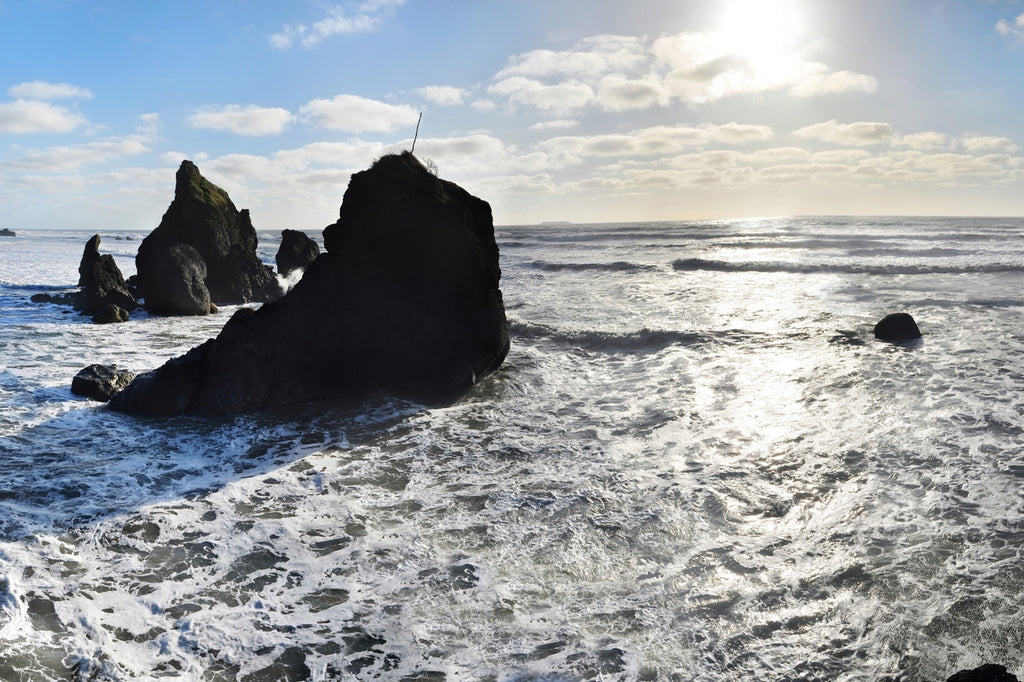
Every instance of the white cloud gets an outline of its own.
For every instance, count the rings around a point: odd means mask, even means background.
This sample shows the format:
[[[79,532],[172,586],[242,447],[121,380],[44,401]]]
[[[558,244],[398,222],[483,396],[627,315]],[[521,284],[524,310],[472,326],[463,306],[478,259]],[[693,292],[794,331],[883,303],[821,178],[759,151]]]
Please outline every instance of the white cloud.
[[[243,106],[237,105],[228,105],[220,108],[204,108],[189,116],[186,121],[191,127],[221,130],[226,130],[239,135],[252,136],[279,134],[296,118],[287,109],[261,107],[254,105]]]
[[[822,64],[813,64],[807,71],[788,91],[792,95],[800,97],[812,97],[827,94],[834,94],[848,92],[862,92],[873,94],[877,92],[877,81],[876,77],[844,70],[835,72],[828,72],[826,66]]]
[[[543,111],[575,111],[594,104],[609,111],[626,111],[668,105],[673,101],[695,104],[709,103],[727,97],[776,91],[800,97],[807,97],[849,92],[876,93],[877,81],[873,76],[833,68],[805,57],[807,50],[782,43],[769,55],[756,50],[757,41],[746,45],[734,35],[721,32],[687,32],[652,40],[642,37],[602,35],[580,41],[569,50],[536,50],[512,57],[495,76],[490,93],[507,98],[512,105],[533,107]]]
[[[962,139],[962,143],[965,149],[970,152],[993,152],[1014,153],[1021,149],[1013,141],[1005,137],[971,135],[967,135]]]
[[[343,94],[330,99],[320,99],[312,100],[301,108],[300,112],[304,119],[326,128],[354,132],[374,131],[379,132],[388,132],[398,126],[410,126],[410,132],[415,125],[419,111],[407,105],[394,105],[353,95]]]
[[[497,82],[488,89],[493,94],[506,97],[512,104],[529,106],[548,113],[565,113],[581,109],[595,99],[594,90],[589,85],[576,81],[568,81],[552,85],[544,84],[536,80],[518,76],[513,76]]]
[[[579,163],[586,157],[597,157],[668,155],[680,152],[688,148],[698,148],[713,142],[728,144],[740,144],[763,141],[772,137],[773,133],[769,127],[732,123],[716,126],[689,127],[685,126],[656,126],[637,130],[632,132],[589,136],[565,136],[549,139],[539,144],[540,149],[551,156],[554,163],[559,164]]]
[[[955,148],[957,143],[956,139],[949,135],[932,131],[928,131],[917,133],[909,134],[902,137],[901,143],[917,150],[926,151],[941,149],[942,150],[951,150]]]
[[[610,75],[602,79],[598,85],[597,98],[602,108],[611,111],[622,111],[648,108],[655,105],[666,105],[669,99],[668,94],[661,80],[653,78],[631,79],[618,75]]]
[[[19,100],[12,102],[0,103],[0,134],[24,134],[53,132],[60,133],[70,132],[87,123],[86,119],[76,112],[46,102]]]
[[[647,61],[646,46],[641,38],[626,36],[602,35],[581,40],[569,51],[537,50],[514,56],[508,60],[507,66],[497,73],[495,78],[499,80],[514,77],[536,79],[557,77],[581,79],[599,77],[609,73],[630,71]]]
[[[1005,20],[1000,20],[995,27],[998,33],[1005,36],[1012,36],[1018,38],[1024,38],[1024,13],[1016,17],[1011,24]]]
[[[138,140],[128,139],[94,142],[82,145],[60,146],[29,150],[19,157],[10,160],[0,161],[0,169],[21,172],[54,172],[71,170],[85,165],[101,163],[127,156],[136,155],[149,151],[148,147]]]
[[[791,164],[806,163],[810,161],[811,155],[807,150],[796,147],[785,147],[781,148],[776,148],[760,150],[744,155],[740,158],[743,162],[755,165],[776,166]]]
[[[18,84],[9,88],[8,92],[12,97],[30,100],[45,100],[78,98],[85,99],[90,99],[94,96],[88,89],[64,83],[51,83],[43,81],[33,81]]]
[[[389,16],[393,8],[403,4],[405,0],[372,0],[366,2],[332,6],[329,10],[329,15],[309,26],[301,23],[286,24],[279,32],[269,35],[268,39],[272,47],[282,50],[288,49],[298,42],[308,49],[333,36],[360,33],[374,30]]]
[[[497,107],[494,101],[487,99],[479,99],[472,102],[470,106],[475,110],[480,111],[492,111]]]
[[[554,119],[533,124],[528,128],[531,130],[541,130],[564,129],[575,127],[579,125],[579,121],[572,119]]]
[[[438,85],[433,86],[428,86],[417,89],[416,92],[432,103],[444,106],[462,105],[464,102],[465,97],[469,94],[466,90],[452,86]]]
[[[876,122],[858,122],[847,124],[840,124],[834,119],[827,122],[811,125],[793,132],[796,137],[819,140],[836,144],[860,146],[868,146],[882,143],[891,140],[893,136],[892,127],[888,124]]]

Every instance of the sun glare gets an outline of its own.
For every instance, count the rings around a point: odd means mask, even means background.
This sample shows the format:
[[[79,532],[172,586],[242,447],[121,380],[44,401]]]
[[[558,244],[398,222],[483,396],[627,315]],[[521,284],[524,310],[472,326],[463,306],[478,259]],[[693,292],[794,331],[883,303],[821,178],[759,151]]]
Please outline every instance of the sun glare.
[[[767,60],[771,61],[783,58],[795,47],[800,31],[800,17],[795,0],[728,0],[722,15],[720,32],[726,49],[731,53],[746,57],[752,61]]]

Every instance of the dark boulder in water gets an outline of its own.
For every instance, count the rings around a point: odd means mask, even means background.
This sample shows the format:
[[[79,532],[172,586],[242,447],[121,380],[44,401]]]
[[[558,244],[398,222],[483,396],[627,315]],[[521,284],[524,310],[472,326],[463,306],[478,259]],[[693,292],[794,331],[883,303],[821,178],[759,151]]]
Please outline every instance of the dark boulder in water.
[[[499,283],[500,274],[490,206],[453,183],[436,178],[411,153],[385,156],[368,169],[353,176],[343,199],[339,221],[323,230],[327,250],[310,265],[302,279],[287,295],[256,310],[234,315],[216,338],[140,377],[110,403],[114,409],[138,413],[229,413],[317,400],[358,399],[376,392],[420,400],[452,400],[501,364],[509,348],[508,330]]]
[[[113,395],[121,391],[132,382],[136,375],[131,371],[119,368],[115,365],[107,365],[93,364],[79,371],[72,381],[71,391],[75,394],[103,402],[109,401]]]
[[[96,313],[91,317],[92,321],[99,324],[103,324],[127,322],[129,319],[129,312],[112,303],[107,303]]]
[[[0,237],[12,237],[12,238],[17,236],[15,232],[11,230],[3,227],[0,231]]]
[[[96,234],[85,245],[79,268],[79,285],[82,289],[74,298],[74,307],[87,315],[95,315],[106,307],[112,305],[129,312],[138,307],[138,303],[128,287],[112,255],[99,253],[100,236]]]
[[[1014,675],[1008,672],[1005,666],[994,664],[986,664],[971,670],[963,670],[956,673],[948,678],[947,682],[1018,682],[1018,678]]]
[[[922,335],[913,317],[907,313],[893,313],[886,316],[874,326],[874,334],[876,338],[884,340],[904,340],[920,338]]]
[[[176,173],[175,196],[157,228],[144,239],[136,256],[137,284],[147,310],[158,314],[203,315],[210,310],[187,299],[181,308],[176,307],[183,289],[194,290],[196,300],[204,298],[192,279],[200,268],[195,264],[182,268],[185,253],[170,255],[173,246],[184,245],[196,252],[188,252],[189,260],[195,260],[196,253],[203,265],[203,286],[212,302],[237,303],[272,300],[281,294],[273,269],[261,262],[256,254],[257,238],[248,210],[237,210],[225,191],[204,178],[193,163],[185,160]],[[190,278],[188,282],[171,279],[176,274]],[[178,262],[174,264],[166,263],[170,259]]]
[[[278,274],[285,278],[296,269],[306,269],[320,254],[319,247],[316,242],[303,232],[287,229],[282,231],[282,242],[275,258]]]
[[[146,309],[154,314],[165,315],[205,315],[213,312],[211,295],[206,285],[207,270],[206,263],[199,252],[192,246],[182,243],[175,243],[148,257],[147,273],[150,280],[161,281],[162,285],[158,287],[150,286],[146,291],[144,302]]]

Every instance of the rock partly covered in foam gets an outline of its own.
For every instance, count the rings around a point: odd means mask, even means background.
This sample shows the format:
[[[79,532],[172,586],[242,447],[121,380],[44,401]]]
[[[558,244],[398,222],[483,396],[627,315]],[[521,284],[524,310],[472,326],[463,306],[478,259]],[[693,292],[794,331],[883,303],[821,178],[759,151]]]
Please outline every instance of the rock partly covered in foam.
[[[71,389],[74,394],[83,396],[102,402],[108,402],[113,395],[124,389],[136,377],[135,373],[125,369],[120,369],[115,365],[107,365],[93,364],[81,370],[73,379]]]
[[[436,178],[409,153],[383,157],[368,170],[354,175],[343,198],[339,221],[323,230],[326,249],[307,269],[303,278],[286,296],[255,311],[244,309],[233,315],[218,337],[140,377],[110,402],[113,409],[141,413],[215,413],[236,412],[316,400],[356,399],[376,391],[421,400],[451,400],[498,367],[508,353],[509,337],[499,282],[500,274],[490,206],[453,183]]]
[[[886,316],[874,326],[874,334],[876,338],[886,340],[905,340],[921,338],[922,335],[913,317],[907,313],[893,313]]]
[[[238,211],[225,191],[204,178],[193,163],[185,160],[176,173],[175,195],[159,226],[142,241],[136,258],[137,284],[147,310],[159,314],[201,315],[211,311],[209,303],[241,303],[272,300],[281,294],[273,269],[262,263],[256,255],[257,237],[247,210]]]
[[[304,270],[320,255],[320,249],[316,242],[304,233],[296,230],[285,229],[282,233],[282,241],[275,258],[278,274],[283,277],[287,277],[294,271],[298,269]]]

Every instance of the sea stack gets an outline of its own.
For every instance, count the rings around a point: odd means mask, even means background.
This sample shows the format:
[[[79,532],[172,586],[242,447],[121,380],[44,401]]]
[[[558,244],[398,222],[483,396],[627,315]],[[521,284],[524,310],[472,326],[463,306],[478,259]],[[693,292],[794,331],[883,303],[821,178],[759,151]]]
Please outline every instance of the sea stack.
[[[294,270],[299,269],[305,270],[319,255],[320,251],[316,242],[303,232],[296,230],[285,229],[282,233],[282,241],[275,258],[278,274],[283,277],[288,277]]]
[[[307,269],[304,276],[287,295],[254,311],[242,309],[231,318],[217,337],[137,379],[109,403],[115,409],[136,413],[165,414],[209,414],[232,413],[318,400],[357,399],[376,393],[431,402],[453,399],[500,366],[509,348],[508,329],[499,285],[500,273],[490,205],[453,183],[434,177],[411,153],[384,156],[369,169],[354,175],[344,196],[338,221],[324,230],[325,251]]]
[[[233,304],[272,300],[281,294],[274,271],[256,256],[257,237],[247,209],[238,210],[224,190],[205,179],[191,161],[184,160],[176,174],[175,195],[159,226],[142,241],[136,258],[137,284],[147,310],[156,314],[179,315],[202,315],[214,310],[212,303]]]
[[[87,315],[96,316],[104,310],[103,321],[126,321],[129,313],[138,307],[138,303],[128,287],[112,255],[99,253],[100,237],[97,233],[86,244],[79,267],[79,280],[80,292],[73,296],[74,307]],[[109,308],[116,309],[114,319],[110,317]]]

